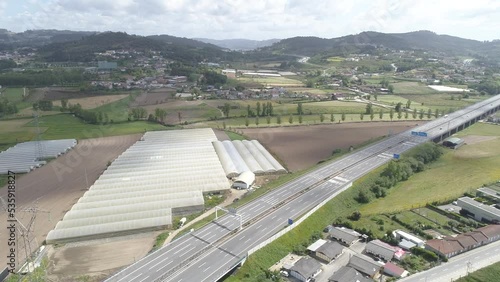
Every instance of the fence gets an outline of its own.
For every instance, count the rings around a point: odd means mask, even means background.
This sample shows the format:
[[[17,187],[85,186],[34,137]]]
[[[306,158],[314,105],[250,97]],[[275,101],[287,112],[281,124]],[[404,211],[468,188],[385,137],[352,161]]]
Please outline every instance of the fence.
[[[301,223],[320,208],[332,199],[339,194],[352,186],[352,182],[349,182],[349,183],[345,185],[339,190],[320,203],[308,212],[298,220],[284,229],[275,234],[263,242],[251,249],[247,252],[247,257],[249,256],[258,250],[264,247],[285,234],[297,226]]]

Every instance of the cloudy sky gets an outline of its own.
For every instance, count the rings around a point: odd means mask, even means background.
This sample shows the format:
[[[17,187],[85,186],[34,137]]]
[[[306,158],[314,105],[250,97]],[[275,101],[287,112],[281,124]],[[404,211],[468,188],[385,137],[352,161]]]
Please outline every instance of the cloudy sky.
[[[419,30],[430,30],[440,34],[446,34],[480,40],[500,39],[500,0],[476,0],[472,1],[458,0],[84,0],[0,0],[0,27],[17,32],[29,29],[64,29],[88,31],[124,31],[128,33],[141,35],[164,34],[186,37],[201,37],[217,39],[240,38],[256,39],[285,38],[296,36],[315,36],[330,38],[367,31],[394,32],[405,32]]]

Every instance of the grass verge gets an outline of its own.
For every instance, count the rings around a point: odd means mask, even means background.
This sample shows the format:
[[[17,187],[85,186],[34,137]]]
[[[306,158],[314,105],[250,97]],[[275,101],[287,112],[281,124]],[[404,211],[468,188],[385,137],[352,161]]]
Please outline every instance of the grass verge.
[[[456,280],[456,282],[479,282],[494,281],[498,281],[498,277],[500,277],[500,262],[498,262],[494,264],[476,271],[472,273],[465,277]]]

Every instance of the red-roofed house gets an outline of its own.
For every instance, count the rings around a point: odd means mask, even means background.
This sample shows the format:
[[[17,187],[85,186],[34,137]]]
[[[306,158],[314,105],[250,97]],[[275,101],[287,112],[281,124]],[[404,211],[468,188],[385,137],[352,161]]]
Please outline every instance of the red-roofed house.
[[[384,265],[383,270],[383,272],[388,275],[394,277],[398,278],[402,277],[406,277],[409,273],[404,269],[390,262],[388,262]]]

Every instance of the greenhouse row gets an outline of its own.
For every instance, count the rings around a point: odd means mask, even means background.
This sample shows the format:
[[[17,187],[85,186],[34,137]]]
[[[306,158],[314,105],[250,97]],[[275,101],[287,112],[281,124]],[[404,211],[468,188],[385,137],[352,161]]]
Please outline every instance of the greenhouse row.
[[[250,171],[257,175],[269,174],[286,173],[286,169],[256,140],[247,140],[239,141],[241,140],[227,141],[216,141],[212,142],[214,148],[218,155],[227,177],[232,178],[237,176],[246,171]]]
[[[64,139],[62,140],[55,140],[33,141],[20,143],[0,153],[0,174],[7,174],[9,170],[18,173],[27,173],[36,168],[40,167],[47,162],[43,159],[54,158],[71,150],[78,142],[74,139]]]
[[[215,192],[229,189],[230,185],[212,143],[217,139],[212,129],[191,129],[185,130],[148,132],[137,142],[119,156],[96,181],[48,235],[47,243],[67,242],[84,239],[104,237],[165,227],[172,224],[172,216],[201,211],[204,206],[203,192]]]

